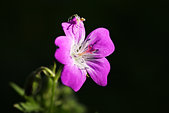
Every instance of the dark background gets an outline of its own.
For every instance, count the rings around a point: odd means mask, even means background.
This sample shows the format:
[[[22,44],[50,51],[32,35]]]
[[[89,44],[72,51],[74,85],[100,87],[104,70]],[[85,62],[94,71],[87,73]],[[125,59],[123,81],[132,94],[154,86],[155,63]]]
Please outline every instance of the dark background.
[[[33,0],[23,0],[19,1],[15,0],[7,1],[0,1],[0,27],[2,28],[0,31],[0,63],[1,67],[0,72],[0,93],[1,113],[20,113],[13,108],[13,103],[18,102],[21,98],[9,87],[9,82],[13,81],[22,87],[28,75],[39,66],[51,66],[55,60],[54,57],[55,48],[54,41],[57,36],[64,35],[61,25],[62,21],[67,21],[68,17],[76,13],[86,19],[85,24],[86,30],[86,34],[88,34],[93,30],[99,27],[104,27],[109,29],[111,37],[115,45],[116,49],[114,53],[108,57],[107,57],[111,64],[111,70],[108,79],[108,83],[107,87],[103,87],[96,85],[89,77],[79,92],[75,94],[81,103],[85,104],[89,109],[88,113],[96,113],[94,112],[103,113],[169,113],[169,73],[168,69],[169,65],[169,20],[169,0],[108,0],[91,0],[87,1],[83,0]]]

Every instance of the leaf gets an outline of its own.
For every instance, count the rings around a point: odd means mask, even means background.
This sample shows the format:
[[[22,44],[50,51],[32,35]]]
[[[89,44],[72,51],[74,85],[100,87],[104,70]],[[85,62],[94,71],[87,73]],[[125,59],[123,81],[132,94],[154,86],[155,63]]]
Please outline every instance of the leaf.
[[[14,103],[14,107],[21,111],[26,112],[35,112],[42,111],[42,109],[38,103],[33,99],[29,100],[31,101],[22,102],[15,104]]]
[[[25,103],[21,103],[22,107],[26,110],[25,111],[29,112],[36,111],[40,111],[41,109],[41,107],[36,103],[27,102]]]
[[[10,86],[21,96],[24,96],[24,91],[21,87],[16,84],[12,82],[10,82]]]
[[[18,109],[19,110],[24,112],[24,108],[21,107],[20,104],[14,104],[14,107]]]

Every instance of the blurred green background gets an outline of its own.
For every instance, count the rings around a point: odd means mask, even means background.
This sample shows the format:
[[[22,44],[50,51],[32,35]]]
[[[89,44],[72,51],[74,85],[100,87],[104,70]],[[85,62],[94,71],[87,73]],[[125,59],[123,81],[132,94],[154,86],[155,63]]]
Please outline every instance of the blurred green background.
[[[103,87],[96,85],[89,77],[79,92],[75,93],[79,101],[88,107],[88,113],[169,113],[169,70],[168,72],[169,64],[169,19],[169,0],[87,0],[20,0],[0,1],[0,25],[1,29],[0,37],[1,41],[0,48],[0,60],[1,64],[0,77],[0,93],[1,113],[21,113],[13,108],[13,103],[19,102],[21,99],[9,85],[9,81],[13,81],[23,87],[26,77],[34,70],[40,66],[51,66],[55,60],[54,57],[55,48],[54,41],[57,36],[64,35],[61,25],[62,21],[67,21],[68,17],[76,13],[86,19],[85,24],[86,30],[86,34],[88,34],[93,30],[99,27],[104,27],[109,29],[111,37],[115,45],[116,49],[114,53],[108,57],[107,57],[111,64],[111,70],[108,79],[108,83],[107,87]]]

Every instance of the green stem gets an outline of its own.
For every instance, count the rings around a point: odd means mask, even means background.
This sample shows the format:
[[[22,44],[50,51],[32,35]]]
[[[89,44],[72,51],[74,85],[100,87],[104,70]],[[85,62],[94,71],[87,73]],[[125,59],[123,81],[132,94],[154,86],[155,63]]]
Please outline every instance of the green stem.
[[[55,98],[56,85],[58,81],[58,78],[59,80],[61,73],[62,67],[61,65],[55,76],[53,77],[52,78],[53,82],[52,87],[52,93],[51,100],[50,111],[49,109],[50,113],[53,113],[53,110]]]
[[[41,66],[39,69],[41,69],[47,76],[48,74],[49,72],[50,77],[55,77],[55,75],[49,68]]]
[[[54,78],[53,80],[52,89],[51,102],[50,109],[50,113],[53,113],[54,102],[55,98],[54,100],[56,87],[56,82]]]
[[[32,74],[35,75],[38,73],[44,72],[45,75],[51,77],[55,77],[54,71],[53,73],[49,68],[42,66],[40,67],[33,72]]]

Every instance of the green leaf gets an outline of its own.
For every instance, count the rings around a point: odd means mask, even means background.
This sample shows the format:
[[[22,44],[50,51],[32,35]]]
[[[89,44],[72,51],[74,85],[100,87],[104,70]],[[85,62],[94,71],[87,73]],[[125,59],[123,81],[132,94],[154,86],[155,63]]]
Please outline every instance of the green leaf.
[[[16,104],[14,104],[14,107],[21,111],[28,113],[31,112],[35,112],[42,111],[42,109],[38,103],[33,99],[32,98],[29,102],[29,100],[25,102],[21,102]]]
[[[20,104],[14,104],[14,107],[18,109],[19,110],[24,112],[24,108],[21,107]]]
[[[10,82],[10,86],[21,96],[24,96],[24,91],[21,87],[16,84],[12,82]]]
[[[25,102],[27,103],[21,103],[22,107],[26,110],[25,111],[29,112],[36,111],[40,111],[41,108],[40,107],[38,104],[29,102]]]

